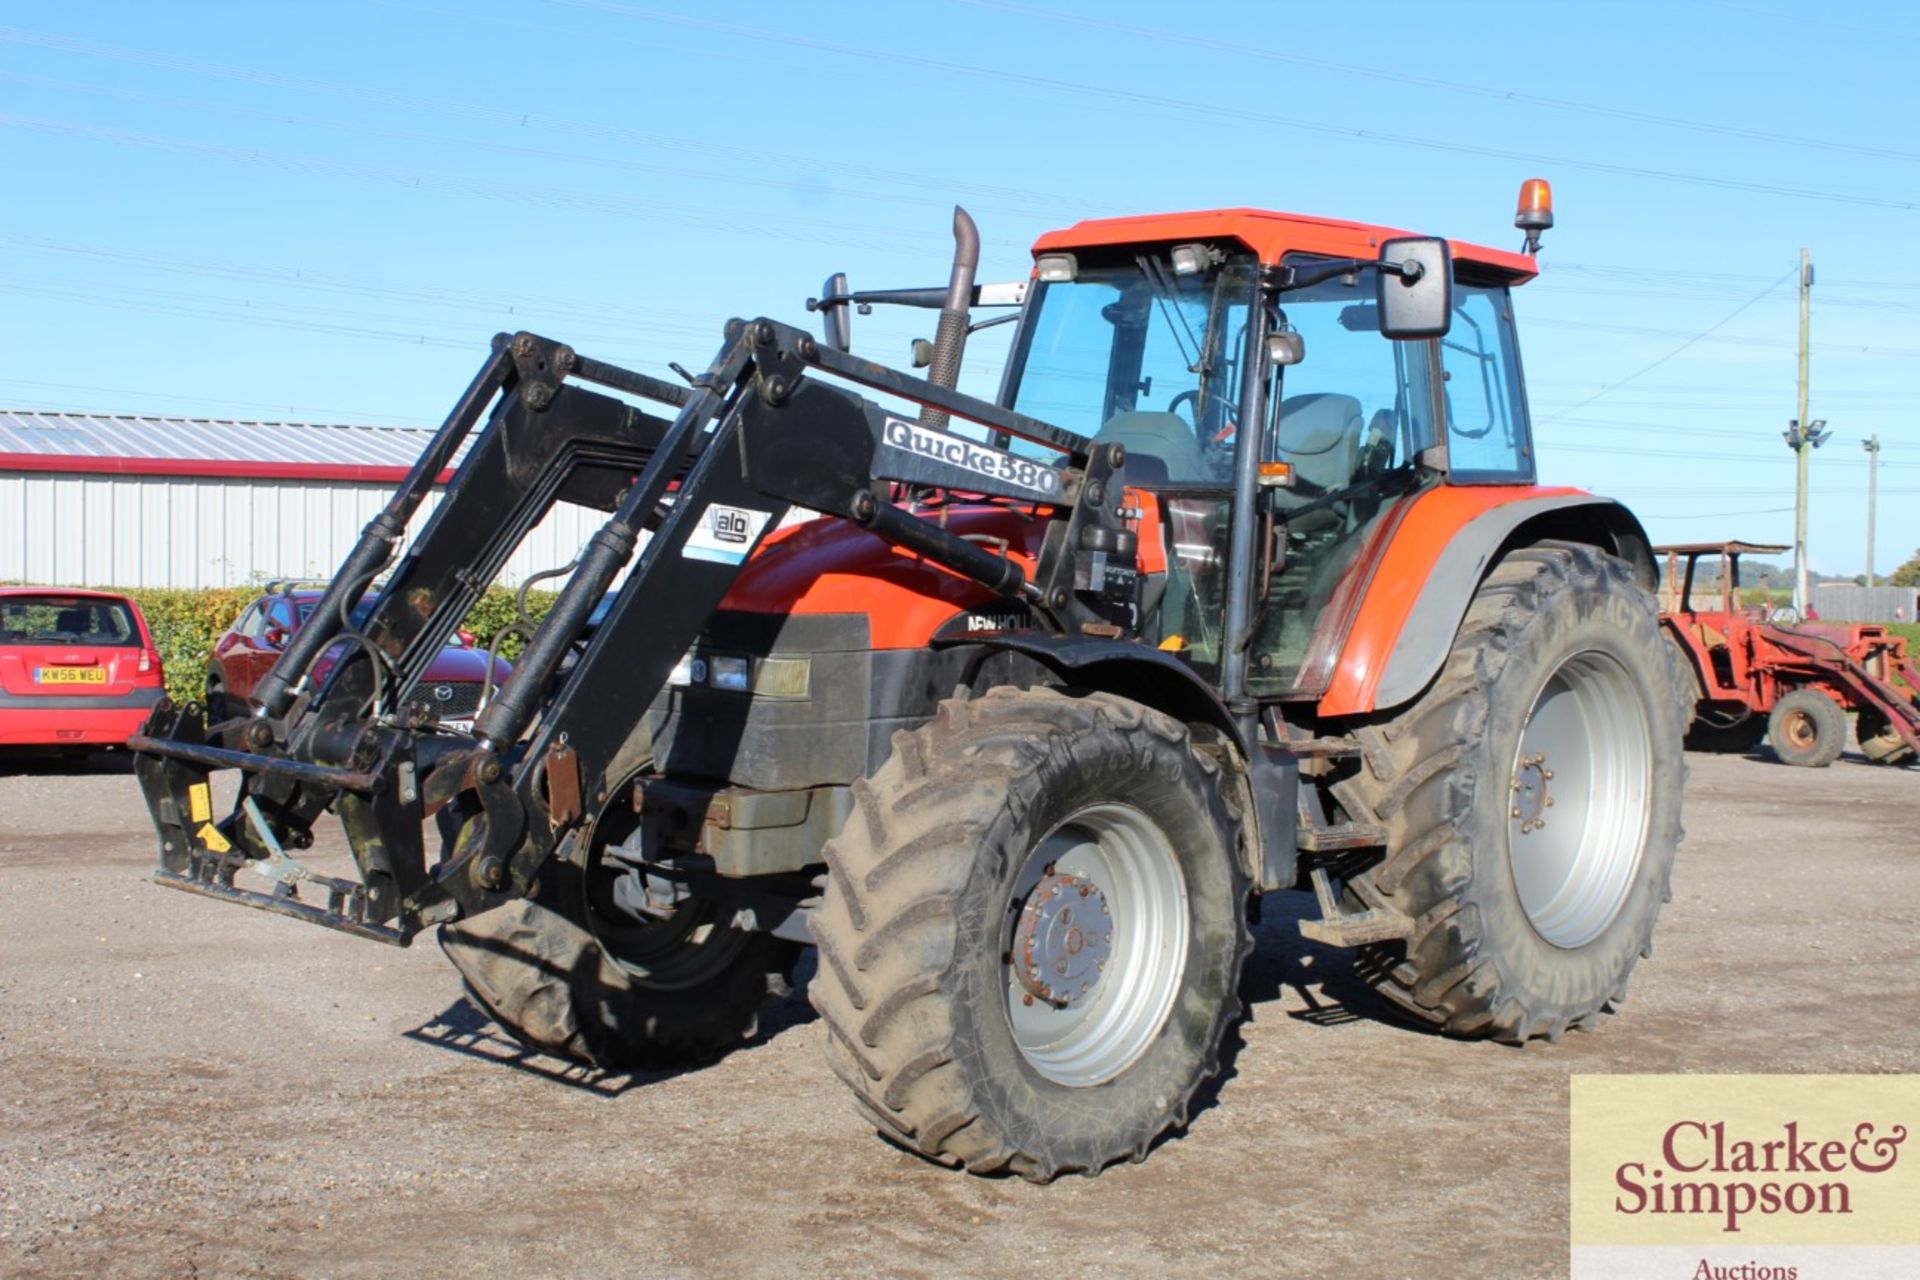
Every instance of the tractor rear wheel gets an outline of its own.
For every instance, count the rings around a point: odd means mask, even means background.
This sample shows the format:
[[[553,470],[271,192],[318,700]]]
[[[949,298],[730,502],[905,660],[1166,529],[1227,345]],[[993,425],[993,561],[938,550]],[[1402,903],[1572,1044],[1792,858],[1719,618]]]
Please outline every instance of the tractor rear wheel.
[[[1585,546],[1553,544],[1515,550],[1492,570],[1475,595],[1442,672],[1417,703],[1355,733],[1364,748],[1361,770],[1334,787],[1345,808],[1386,828],[1387,856],[1347,884],[1356,905],[1388,907],[1414,920],[1410,938],[1367,948],[1360,968],[1398,1006],[1448,1032],[1518,1042],[1592,1025],[1604,1008],[1623,999],[1631,971],[1651,951],[1653,926],[1666,899],[1680,829],[1682,702],[1674,690],[1686,677],[1673,646],[1662,639],[1654,601],[1636,585],[1625,562]]]
[[[1847,742],[1848,724],[1845,711],[1834,699],[1817,689],[1804,688],[1791,691],[1777,701],[1768,719],[1768,742],[1782,763],[1804,767],[1827,767],[1840,757]]]
[[[739,930],[725,904],[696,896],[681,901],[667,915],[645,916],[624,910],[614,883],[630,872],[602,858],[607,837],[598,832],[585,870],[554,860],[548,864],[538,893],[441,929],[440,946],[462,976],[473,1001],[528,1047],[610,1070],[692,1065],[713,1060],[757,1034],[759,1012],[770,998],[788,994],[799,945],[764,933]]]
[[[1160,1135],[1185,1124],[1196,1089],[1219,1070],[1220,1045],[1239,1013],[1237,984],[1251,942],[1244,915],[1248,884],[1236,857],[1240,825],[1215,762],[1195,750],[1184,724],[1113,695],[997,688],[976,699],[946,701],[928,726],[895,735],[892,758],[855,788],[856,810],[825,849],[829,884],[811,923],[820,961],[809,995],[826,1024],[828,1060],[883,1136],[923,1156],[978,1172],[1010,1171],[1037,1182],[1071,1170],[1091,1174],[1122,1158],[1140,1160]]]

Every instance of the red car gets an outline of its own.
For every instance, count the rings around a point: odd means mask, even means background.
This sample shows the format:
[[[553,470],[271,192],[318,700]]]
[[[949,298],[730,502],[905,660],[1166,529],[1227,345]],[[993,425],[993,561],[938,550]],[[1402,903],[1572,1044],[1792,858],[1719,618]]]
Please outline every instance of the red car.
[[[123,595],[78,589],[0,587],[0,745],[53,746],[83,750],[94,746],[118,747],[143,724],[163,692],[162,666],[146,622],[133,602]]]
[[[251,604],[215,644],[210,660],[207,690],[208,722],[244,713],[244,705],[259,681],[270,671],[292,634],[308,621],[321,599],[320,589],[270,590]],[[462,642],[448,645],[431,661],[416,696],[436,712],[443,727],[462,732],[469,730],[480,706],[487,663],[487,653],[471,646],[471,638],[462,633]],[[329,647],[315,667],[315,679],[321,679],[345,650],[344,642]],[[356,626],[364,623],[374,606],[371,595],[357,604],[350,614]],[[494,684],[497,688],[512,671],[509,663],[498,659],[494,669]]]

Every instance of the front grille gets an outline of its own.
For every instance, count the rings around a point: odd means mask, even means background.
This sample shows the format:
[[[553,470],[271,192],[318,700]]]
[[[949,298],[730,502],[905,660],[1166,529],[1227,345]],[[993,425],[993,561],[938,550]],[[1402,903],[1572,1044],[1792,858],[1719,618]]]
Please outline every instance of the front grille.
[[[436,682],[424,681],[416,689],[410,700],[433,710],[441,721],[471,719],[478,711],[484,683],[477,681]]]

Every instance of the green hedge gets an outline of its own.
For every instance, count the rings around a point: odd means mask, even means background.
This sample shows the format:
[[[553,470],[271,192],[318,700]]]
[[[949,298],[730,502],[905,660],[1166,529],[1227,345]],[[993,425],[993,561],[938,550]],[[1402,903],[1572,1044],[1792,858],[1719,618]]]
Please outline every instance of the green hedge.
[[[118,589],[135,601],[147,621],[164,667],[168,694],[175,702],[198,701],[204,696],[207,664],[213,644],[261,592],[255,587],[206,589]],[[462,627],[476,635],[483,647],[517,615],[513,591],[498,587],[489,589],[470,612]],[[528,593],[528,612],[537,622],[551,608],[555,593],[534,591]],[[510,660],[518,657],[523,647],[520,637],[507,636],[500,645],[500,655]]]

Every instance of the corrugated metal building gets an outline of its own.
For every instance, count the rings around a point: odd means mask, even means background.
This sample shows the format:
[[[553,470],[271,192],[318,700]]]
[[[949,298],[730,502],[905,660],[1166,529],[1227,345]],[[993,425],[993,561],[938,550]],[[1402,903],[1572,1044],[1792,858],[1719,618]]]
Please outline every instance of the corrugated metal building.
[[[1917,618],[1916,607],[1920,605],[1920,591],[1910,587],[1877,586],[1872,588],[1845,583],[1821,583],[1814,587],[1814,608],[1823,620],[1863,622],[1914,622]]]
[[[168,587],[233,586],[286,577],[328,578],[411,466],[433,433],[421,429],[0,410],[0,580],[75,586]],[[562,505],[525,539],[500,580],[511,586],[530,573],[567,564],[606,516],[593,510]],[[437,494],[424,505],[421,520],[437,505]]]

